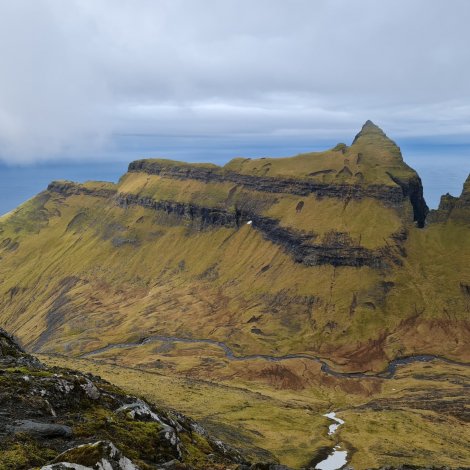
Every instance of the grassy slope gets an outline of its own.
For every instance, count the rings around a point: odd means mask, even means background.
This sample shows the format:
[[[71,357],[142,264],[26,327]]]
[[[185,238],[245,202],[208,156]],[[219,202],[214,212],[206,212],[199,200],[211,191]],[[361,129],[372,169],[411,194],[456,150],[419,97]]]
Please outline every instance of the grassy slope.
[[[328,295],[324,310],[333,309],[333,303],[342,302],[344,310],[351,299],[344,298],[344,286],[349,285],[355,292],[367,286],[367,276],[373,281],[377,275],[369,268],[362,268],[363,278],[352,277],[353,268],[335,271],[331,266],[314,268],[318,275],[310,280],[306,274],[313,270],[295,263],[279,248],[263,241],[262,237],[247,225],[237,231],[223,228],[199,232],[174,224],[169,220],[156,221],[154,215],[143,209],[122,210],[111,206],[102,207],[104,201],[85,196],[72,196],[64,202],[54,196],[46,205],[50,215],[60,211],[61,216],[52,216],[40,233],[25,237],[15,251],[4,251],[3,309],[14,313],[7,322],[7,326],[28,341],[36,336],[46,321],[46,312],[55,312],[54,301],[64,290],[61,286],[65,279],[75,275],[81,279],[65,295],[69,306],[64,312],[68,319],[66,327],[70,333],[83,331],[98,337],[100,342],[124,337],[153,329],[170,334],[179,332],[190,336],[195,330],[205,336],[216,333],[220,340],[231,335],[233,342],[241,342],[249,352],[251,343],[261,343],[253,351],[263,349],[288,351],[291,332],[298,333],[294,341],[301,347],[303,334],[307,343],[311,341],[311,326],[304,323],[309,314],[303,296],[320,296],[329,290],[333,281],[340,283],[341,288]],[[245,322],[268,308],[278,308],[284,302],[290,310],[288,319],[282,313],[266,312],[258,325],[269,337],[258,337],[250,333],[252,325]],[[139,239],[139,246],[129,245],[114,247],[112,240],[116,238]],[[88,228],[66,229],[78,213],[85,214],[81,220]],[[61,341],[66,342],[73,338],[62,334]],[[295,286],[286,290],[286,279]],[[26,318],[20,314],[25,310],[31,312]],[[263,273],[262,268],[268,264],[271,268]],[[14,220],[11,225],[15,227],[20,221]],[[144,217],[139,224],[132,223]],[[35,291],[35,297],[27,294]]]
[[[51,325],[59,327],[44,344],[58,351],[88,349],[154,332],[224,339],[243,352],[289,352],[307,350],[316,351],[340,361],[354,349],[385,332],[399,331],[397,337],[391,336],[384,345],[390,355],[417,351],[434,352],[463,357],[468,303],[459,285],[468,282],[466,227],[455,223],[413,230],[406,247],[408,254],[403,267],[386,274],[367,268],[306,267],[295,263],[279,248],[265,241],[247,225],[238,230],[222,228],[200,232],[140,208],[123,211],[101,198],[73,196],[65,200],[53,194],[40,210],[46,197],[41,195],[9,218],[4,230],[4,240],[15,237],[20,226],[20,245],[12,251],[10,244],[4,248],[1,269],[3,280],[2,312],[5,324],[30,344],[47,326],[47,314]],[[395,286],[387,295],[381,285],[383,281],[394,282]],[[114,239],[137,240],[136,244],[113,245]],[[383,367],[384,356],[373,357],[374,351],[368,351],[369,359],[378,359],[377,367]],[[252,326],[260,328],[265,335],[252,334]],[[252,316],[261,316],[256,323],[246,323]],[[71,275],[80,278],[68,287]],[[351,315],[353,294],[356,298],[356,307]],[[419,317],[418,325],[405,322]],[[433,336],[421,333],[427,329],[432,328]]]
[[[349,450],[350,464],[356,469],[377,468],[387,465],[398,466],[403,464],[445,466],[454,467],[466,465],[470,458],[470,451],[467,444],[470,437],[469,428],[465,421],[466,387],[469,381],[468,368],[437,364],[417,364],[401,368],[395,380],[371,380],[339,379],[328,377],[315,370],[309,371],[316,384],[300,390],[272,386],[232,375],[219,382],[190,378],[180,372],[176,373],[149,368],[129,369],[109,358],[104,362],[57,357],[44,357],[47,362],[54,365],[64,365],[99,374],[134,393],[139,393],[162,405],[178,409],[199,420],[210,430],[234,445],[247,449],[252,457],[260,459],[271,454],[285,464],[298,468],[305,465],[324,447],[340,443]],[[328,437],[327,430],[330,422],[321,415],[333,409],[346,422],[334,437]],[[308,365],[299,363],[297,368],[307,370]],[[248,366],[256,368],[255,363]]]

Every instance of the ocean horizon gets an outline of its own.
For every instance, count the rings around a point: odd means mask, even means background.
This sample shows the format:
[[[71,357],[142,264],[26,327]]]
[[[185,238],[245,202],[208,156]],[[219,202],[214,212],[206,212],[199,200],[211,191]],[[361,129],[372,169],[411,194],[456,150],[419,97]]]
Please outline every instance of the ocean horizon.
[[[108,158],[55,161],[30,165],[12,165],[0,164],[0,215],[4,215],[45,189],[51,181],[60,179],[81,182],[92,180],[115,182],[126,172],[129,162],[138,158],[139,152],[136,145],[124,149],[116,159]],[[405,162],[417,171],[423,182],[425,199],[430,208],[437,208],[441,195],[448,193],[456,196],[460,195],[464,181],[470,172],[470,145],[420,144],[405,142],[400,145]],[[224,149],[219,146],[198,148],[191,152],[187,149],[169,150],[157,153],[171,159],[193,162],[210,162],[222,165],[237,155],[249,155],[253,157],[294,155],[305,151],[316,151],[329,147],[325,142],[312,146],[271,146],[255,147],[255,146]],[[155,155],[155,150],[144,154]],[[147,152],[151,147],[144,148]]]

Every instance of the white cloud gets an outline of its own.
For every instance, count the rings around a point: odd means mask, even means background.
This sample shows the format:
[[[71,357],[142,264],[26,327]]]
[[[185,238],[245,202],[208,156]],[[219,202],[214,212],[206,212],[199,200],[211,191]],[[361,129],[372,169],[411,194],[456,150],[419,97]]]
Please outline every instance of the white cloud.
[[[223,0],[18,0],[0,3],[0,159],[25,162],[51,158],[94,155],[109,147],[113,134],[148,133],[174,136],[200,135],[241,139],[245,136],[353,136],[361,122],[369,118],[377,121],[391,136],[467,135],[470,115],[470,68],[468,52],[470,2],[463,0],[382,0],[325,0]]]

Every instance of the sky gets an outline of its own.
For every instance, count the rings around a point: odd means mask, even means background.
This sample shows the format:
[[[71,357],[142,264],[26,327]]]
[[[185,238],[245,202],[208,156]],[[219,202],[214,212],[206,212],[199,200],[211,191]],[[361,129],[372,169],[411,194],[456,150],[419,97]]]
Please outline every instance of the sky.
[[[221,164],[235,156],[278,156],[323,149],[341,141],[349,143],[365,121],[370,118],[402,147],[405,159],[421,173],[434,206],[441,191],[457,192],[470,169],[470,27],[470,2],[466,0],[116,0],[17,0],[0,2],[0,168],[62,167],[109,162],[110,169],[136,158],[159,156],[194,161],[213,161]]]

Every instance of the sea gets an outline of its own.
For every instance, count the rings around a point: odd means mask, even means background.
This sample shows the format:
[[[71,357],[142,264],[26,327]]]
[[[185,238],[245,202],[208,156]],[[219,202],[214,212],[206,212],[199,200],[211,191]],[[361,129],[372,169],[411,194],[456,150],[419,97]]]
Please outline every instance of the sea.
[[[57,161],[46,163],[19,166],[12,164],[0,164],[0,215],[7,213],[46,188],[51,181],[60,179],[81,182],[93,180],[117,182],[127,170],[128,162],[134,159],[132,154],[127,159],[120,156],[119,161],[111,158],[92,160]],[[406,162],[417,171],[423,181],[425,198],[430,208],[437,208],[441,195],[447,193],[458,196],[461,192],[462,186],[470,171],[470,145],[429,145],[406,143],[400,146]],[[294,155],[303,151],[308,151],[308,148],[271,148],[234,149],[232,156],[208,147],[205,152],[195,153],[188,152],[167,155],[171,158],[189,161],[208,161],[222,165],[233,156],[239,154],[236,150],[244,151],[243,154],[255,157],[269,155],[279,156],[284,155]],[[329,147],[323,145],[313,151]]]
[[[0,165],[0,215],[6,214],[21,204],[47,188],[48,184],[54,180],[69,180],[77,182],[83,182],[91,180],[95,180],[117,182],[120,177],[127,171],[127,164],[121,161],[95,162],[85,162],[39,164],[24,166],[20,166]]]

